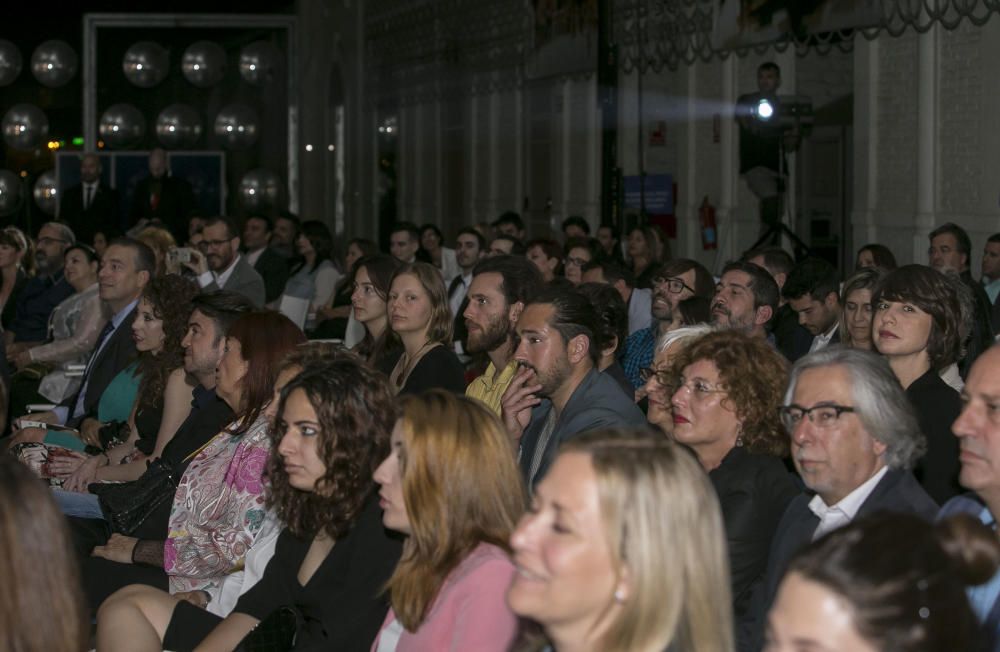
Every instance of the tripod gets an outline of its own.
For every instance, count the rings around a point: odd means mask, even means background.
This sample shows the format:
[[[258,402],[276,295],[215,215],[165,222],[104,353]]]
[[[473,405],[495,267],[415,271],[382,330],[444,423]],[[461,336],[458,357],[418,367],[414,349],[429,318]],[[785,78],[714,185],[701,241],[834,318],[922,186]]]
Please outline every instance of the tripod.
[[[793,231],[785,224],[784,219],[786,212],[789,219],[794,219],[790,205],[785,200],[789,193],[788,186],[779,175],[778,187],[779,191],[777,197],[780,203],[782,214],[777,223],[768,228],[752,245],[750,249],[756,249],[769,242],[776,241],[779,247],[782,243],[782,236],[786,236],[792,243],[794,248],[794,258],[799,259],[810,251],[810,247]],[[784,138],[782,137],[778,142],[779,154],[779,169],[786,166],[785,157]],[[799,121],[796,115],[795,125],[797,133],[799,130]]]

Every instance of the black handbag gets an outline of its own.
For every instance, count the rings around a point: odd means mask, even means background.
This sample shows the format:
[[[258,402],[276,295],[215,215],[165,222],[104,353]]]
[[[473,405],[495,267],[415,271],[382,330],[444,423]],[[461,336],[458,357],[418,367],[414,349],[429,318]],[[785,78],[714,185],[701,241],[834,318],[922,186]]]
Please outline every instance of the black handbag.
[[[173,466],[159,458],[150,463],[146,471],[138,480],[121,483],[93,483],[88,486],[89,492],[98,496],[102,513],[110,525],[112,531],[128,536],[132,535],[164,502],[173,500],[177,487]]]
[[[131,434],[131,427],[128,422],[118,421],[112,421],[103,425],[99,428],[98,435],[101,447],[104,451],[108,451],[126,442],[129,438]]]
[[[293,606],[282,606],[272,612],[256,625],[242,640],[236,648],[236,652],[289,652],[294,649],[297,631],[304,621],[302,614]]]

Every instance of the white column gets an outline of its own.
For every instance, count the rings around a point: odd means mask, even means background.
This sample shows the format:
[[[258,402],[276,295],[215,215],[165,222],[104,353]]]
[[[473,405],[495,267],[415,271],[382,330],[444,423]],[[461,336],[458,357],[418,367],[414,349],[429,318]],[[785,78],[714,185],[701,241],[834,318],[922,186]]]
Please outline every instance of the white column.
[[[937,205],[937,123],[938,71],[939,27],[936,23],[929,31],[919,37],[918,46],[918,120],[917,203],[917,212],[913,237],[913,260],[925,260],[926,237],[935,224]]]

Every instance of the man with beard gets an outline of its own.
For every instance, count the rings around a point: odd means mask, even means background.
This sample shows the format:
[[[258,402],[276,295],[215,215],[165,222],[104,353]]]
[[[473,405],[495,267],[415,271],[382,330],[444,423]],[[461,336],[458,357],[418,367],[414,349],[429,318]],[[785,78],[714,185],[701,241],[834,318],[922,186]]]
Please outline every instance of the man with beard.
[[[234,223],[228,217],[213,217],[206,221],[203,231],[204,252],[192,249],[191,261],[184,264],[197,275],[198,282],[205,293],[222,289],[240,294],[246,297],[258,307],[263,306],[265,301],[265,286],[262,278],[239,253],[241,239]]]
[[[841,309],[839,292],[840,288],[840,280],[836,271],[830,263],[820,258],[810,257],[797,264],[790,273],[782,289],[782,294],[788,304],[798,315],[799,323],[807,329],[813,337],[808,352],[814,352],[840,342],[838,329],[840,321]]]
[[[479,232],[470,227],[462,229],[458,234],[455,251],[456,261],[461,271],[450,283],[448,289],[449,306],[454,319],[453,338],[456,354],[463,355],[467,350],[466,342],[468,335],[463,314],[468,303],[468,291],[472,282],[474,269],[485,254],[486,240]]]
[[[779,291],[776,282],[766,270],[753,263],[736,261],[726,264],[711,305],[711,316],[712,324],[722,328],[742,331],[754,337],[773,339],[768,333],[766,327],[777,309]]]
[[[490,361],[484,373],[468,385],[465,395],[481,400],[499,415],[501,411],[501,399],[511,382],[517,369],[513,356],[516,345],[515,327],[526,305],[543,283],[537,268],[521,256],[499,256],[482,260],[474,269],[463,316],[468,333],[466,351],[471,354],[485,353]]]
[[[644,383],[641,377],[641,369],[650,367],[653,360],[655,343],[660,336],[680,326],[680,320],[676,310],[679,302],[694,296],[711,299],[714,289],[714,283],[711,273],[698,262],[688,259],[675,259],[664,264],[652,277],[652,301],[651,305],[652,323],[646,328],[635,332],[626,339],[621,363],[627,377],[634,388],[639,389]]]
[[[957,275],[969,290],[973,298],[974,316],[971,326],[972,333],[966,344],[966,355],[959,363],[959,368],[962,378],[967,377],[973,363],[980,353],[984,351],[992,345],[995,332],[991,317],[992,309],[989,298],[981,284],[975,282],[970,273],[971,251],[971,241],[965,230],[956,224],[949,222],[938,227],[929,234],[929,246],[928,251],[929,265],[938,272]]]
[[[501,401],[501,415],[507,432],[518,445],[518,460],[529,490],[545,474],[561,443],[584,431],[609,427],[636,427],[646,422],[644,416],[613,378],[596,370],[596,363],[599,351],[595,343],[595,334],[599,327],[591,305],[585,296],[573,289],[547,287],[525,307],[515,327],[520,341],[513,355],[519,367]]]

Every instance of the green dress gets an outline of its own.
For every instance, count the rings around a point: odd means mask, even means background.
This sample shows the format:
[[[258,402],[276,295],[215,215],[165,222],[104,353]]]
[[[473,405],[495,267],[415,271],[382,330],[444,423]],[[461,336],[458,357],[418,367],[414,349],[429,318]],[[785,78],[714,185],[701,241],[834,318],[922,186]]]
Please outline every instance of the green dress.
[[[128,420],[138,391],[140,376],[136,373],[138,362],[132,364],[115,376],[105,389],[99,400],[97,411],[97,417],[100,422],[107,423],[114,421],[124,422]],[[73,450],[82,452],[86,446],[82,440],[70,433],[52,430],[47,430],[44,443],[59,446]]]

